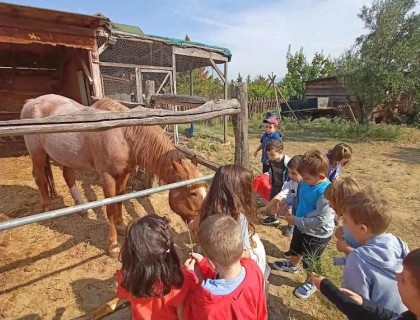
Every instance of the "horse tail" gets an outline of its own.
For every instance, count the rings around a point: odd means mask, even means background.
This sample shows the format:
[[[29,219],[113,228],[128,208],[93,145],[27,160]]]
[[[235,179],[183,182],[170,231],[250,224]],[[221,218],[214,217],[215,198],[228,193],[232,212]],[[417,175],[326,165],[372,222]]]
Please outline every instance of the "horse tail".
[[[45,166],[45,173],[47,184],[48,191],[50,199],[56,195],[55,185],[52,171],[51,167],[50,158],[48,154],[47,154]]]

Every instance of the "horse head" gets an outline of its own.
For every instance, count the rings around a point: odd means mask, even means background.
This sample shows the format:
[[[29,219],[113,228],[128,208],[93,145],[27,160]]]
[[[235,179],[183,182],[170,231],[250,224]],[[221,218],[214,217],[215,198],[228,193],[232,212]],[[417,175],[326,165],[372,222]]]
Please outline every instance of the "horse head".
[[[171,209],[187,222],[191,221],[197,214],[202,205],[204,198],[206,195],[206,188],[205,183],[197,183],[195,184],[189,185],[182,187],[171,189],[169,193],[169,204]],[[181,181],[195,178],[200,176],[195,164],[183,158],[180,162],[176,161],[171,162],[174,170],[175,170],[177,177],[177,181]]]

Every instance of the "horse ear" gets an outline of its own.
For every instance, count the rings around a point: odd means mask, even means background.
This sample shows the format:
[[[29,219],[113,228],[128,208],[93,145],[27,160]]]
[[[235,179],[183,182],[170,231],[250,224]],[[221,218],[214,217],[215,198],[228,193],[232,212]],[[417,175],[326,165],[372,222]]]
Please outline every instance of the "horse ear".
[[[174,169],[177,173],[180,179],[185,180],[189,179],[186,171],[182,164],[176,161],[172,161],[172,165]]]
[[[195,154],[193,157],[192,155],[191,161],[193,165],[197,167],[198,163],[197,157]]]

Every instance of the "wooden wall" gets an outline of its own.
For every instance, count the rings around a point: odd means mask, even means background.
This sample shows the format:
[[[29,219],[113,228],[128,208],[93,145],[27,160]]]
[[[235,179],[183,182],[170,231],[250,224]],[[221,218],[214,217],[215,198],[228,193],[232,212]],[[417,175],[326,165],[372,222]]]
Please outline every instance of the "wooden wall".
[[[339,82],[337,78],[332,77],[330,78],[324,78],[312,80],[306,82],[305,99],[316,98],[322,97],[329,98],[328,103],[329,108],[336,107],[340,104],[346,103],[348,101],[347,98],[350,94],[343,84]]]

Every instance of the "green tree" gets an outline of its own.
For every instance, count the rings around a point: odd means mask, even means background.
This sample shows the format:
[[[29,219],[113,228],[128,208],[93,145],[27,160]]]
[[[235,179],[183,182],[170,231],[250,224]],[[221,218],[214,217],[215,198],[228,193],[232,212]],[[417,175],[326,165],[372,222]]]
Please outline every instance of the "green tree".
[[[325,56],[322,51],[321,53],[316,52],[310,64],[303,52],[303,48],[291,55],[291,48],[290,44],[286,56],[286,62],[288,71],[281,84],[280,89],[285,97],[289,99],[291,98],[296,99],[303,99],[305,95],[305,82],[309,80],[332,75],[334,72],[334,63],[329,56]]]
[[[273,87],[269,88],[269,80],[264,77],[265,76],[259,75],[254,78],[254,80],[249,83],[248,88],[248,96],[251,98],[261,98],[265,97],[266,98],[271,97],[275,94],[272,88]]]
[[[359,15],[363,21],[368,33],[357,38],[355,44],[341,56],[337,63],[337,69],[338,73],[355,98],[359,111],[359,121],[363,124],[368,124],[368,117],[372,109],[380,103],[389,101],[397,96],[403,95],[411,97],[419,103],[420,73],[420,15],[414,11],[416,0],[375,0],[371,7],[363,6]]]
[[[240,83],[244,82],[243,81],[243,78],[241,74],[239,73],[238,72],[237,80],[236,81]]]

